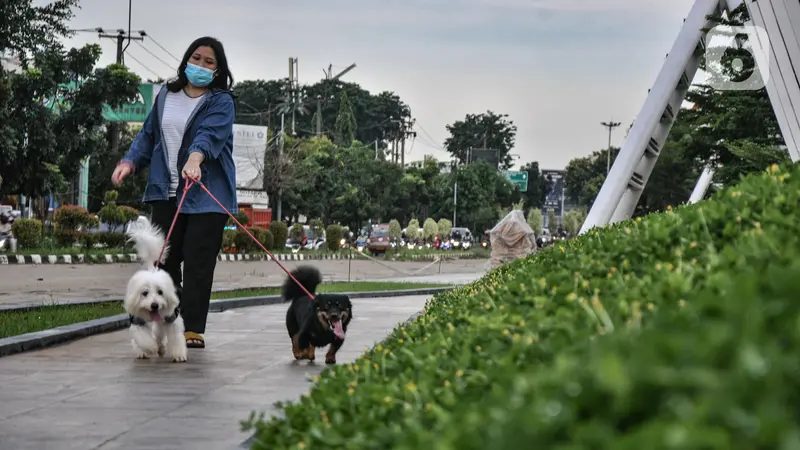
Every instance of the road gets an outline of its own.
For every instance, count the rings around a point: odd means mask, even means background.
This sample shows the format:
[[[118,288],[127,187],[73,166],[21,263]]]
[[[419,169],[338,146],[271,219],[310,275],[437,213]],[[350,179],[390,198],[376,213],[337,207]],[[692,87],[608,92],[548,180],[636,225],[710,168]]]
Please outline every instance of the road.
[[[115,299],[121,298],[129,278],[139,266],[135,264],[78,264],[74,265],[12,265],[0,266],[0,305],[19,305],[65,303],[90,300]],[[347,260],[321,260],[300,262],[282,262],[290,270],[299,265],[310,264],[319,268],[326,281],[390,281],[402,281],[465,284],[481,276],[484,271],[485,260],[467,260],[445,261],[441,265],[428,262],[394,262],[354,260],[349,265]],[[278,286],[284,281],[285,274],[274,261],[241,261],[237,262],[218,262],[215,273],[214,290],[225,290],[253,287]]]

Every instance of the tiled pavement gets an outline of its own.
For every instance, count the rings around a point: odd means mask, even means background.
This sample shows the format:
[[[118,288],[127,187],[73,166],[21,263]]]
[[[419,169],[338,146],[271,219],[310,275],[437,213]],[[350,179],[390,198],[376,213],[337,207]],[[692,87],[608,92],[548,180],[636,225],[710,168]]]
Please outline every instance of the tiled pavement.
[[[294,363],[284,325],[285,305],[230,310],[210,315],[206,350],[190,350],[189,362],[177,365],[165,359],[140,361],[134,359],[126,330],[92,337],[54,348],[0,358],[0,450],[81,450],[100,449],[197,450],[232,449],[248,436],[239,430],[239,422],[254,410],[270,412],[274,401],[296,399],[310,388],[309,377],[321,371],[325,364]],[[354,318],[345,344],[340,353],[339,362],[349,362],[389,332],[394,326],[422,308],[426,300],[424,296],[354,300]]]

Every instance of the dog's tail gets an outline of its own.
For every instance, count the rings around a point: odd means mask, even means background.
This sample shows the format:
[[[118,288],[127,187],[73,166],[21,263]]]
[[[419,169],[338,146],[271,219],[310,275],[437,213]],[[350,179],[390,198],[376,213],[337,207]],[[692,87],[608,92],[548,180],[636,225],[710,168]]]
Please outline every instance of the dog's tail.
[[[297,282],[299,282],[310,293],[314,294],[318,285],[322,283],[322,276],[319,270],[312,266],[300,266],[291,272],[292,277],[287,277],[282,287],[282,296],[285,302],[291,301],[306,295]]]
[[[147,266],[154,266],[157,261],[165,243],[165,239],[164,235],[158,226],[153,225],[147,218],[140,216],[138,220],[132,224],[127,232],[128,242],[133,242],[137,253],[142,262]],[[165,248],[161,263],[165,260],[169,249]]]

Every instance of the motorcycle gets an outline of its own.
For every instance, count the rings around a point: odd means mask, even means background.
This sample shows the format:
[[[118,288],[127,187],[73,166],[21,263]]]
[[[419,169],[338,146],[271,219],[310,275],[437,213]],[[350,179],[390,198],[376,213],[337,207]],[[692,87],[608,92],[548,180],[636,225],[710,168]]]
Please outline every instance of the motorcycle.
[[[12,235],[8,234],[0,234],[0,250],[8,248],[11,253],[15,253],[17,248],[17,241]]]

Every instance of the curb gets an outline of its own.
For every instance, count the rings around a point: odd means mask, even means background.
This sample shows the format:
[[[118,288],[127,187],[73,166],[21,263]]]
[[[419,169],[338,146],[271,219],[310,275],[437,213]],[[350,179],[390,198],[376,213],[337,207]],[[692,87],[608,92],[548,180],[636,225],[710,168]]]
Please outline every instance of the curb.
[[[247,450],[251,449],[253,444],[256,440],[257,432],[255,432],[236,447],[232,450]],[[409,317],[409,318],[399,324],[405,325],[409,324],[415,320],[420,316],[424,314],[424,310],[420,310]],[[278,413],[273,415],[273,417],[278,416],[282,416],[278,410]]]
[[[51,329],[0,339],[0,357],[6,356],[31,350],[44,348],[93,335],[120,330],[130,325],[128,314],[120,314],[114,316],[77,323]],[[281,296],[269,296],[237,298],[212,301],[209,312],[221,312],[230,309],[258,306],[272,305],[282,303]],[[411,295],[431,295],[451,290],[457,287],[407,289],[405,290],[344,293],[352,298],[381,298]]]
[[[0,254],[0,265],[10,265],[73,264],[98,264],[135,263],[139,262],[138,256],[132,252],[124,254],[89,254],[37,255],[10,255]],[[349,259],[348,255],[338,254],[290,253],[281,253],[275,254],[275,260],[284,261],[331,260],[368,259],[355,251]],[[472,259],[485,259],[479,255],[467,252],[452,253],[413,255],[412,256],[394,261],[414,261],[423,260],[432,261],[439,257],[443,260]],[[217,260],[222,262],[257,261],[270,261],[274,259],[267,254],[236,254],[220,253]]]

